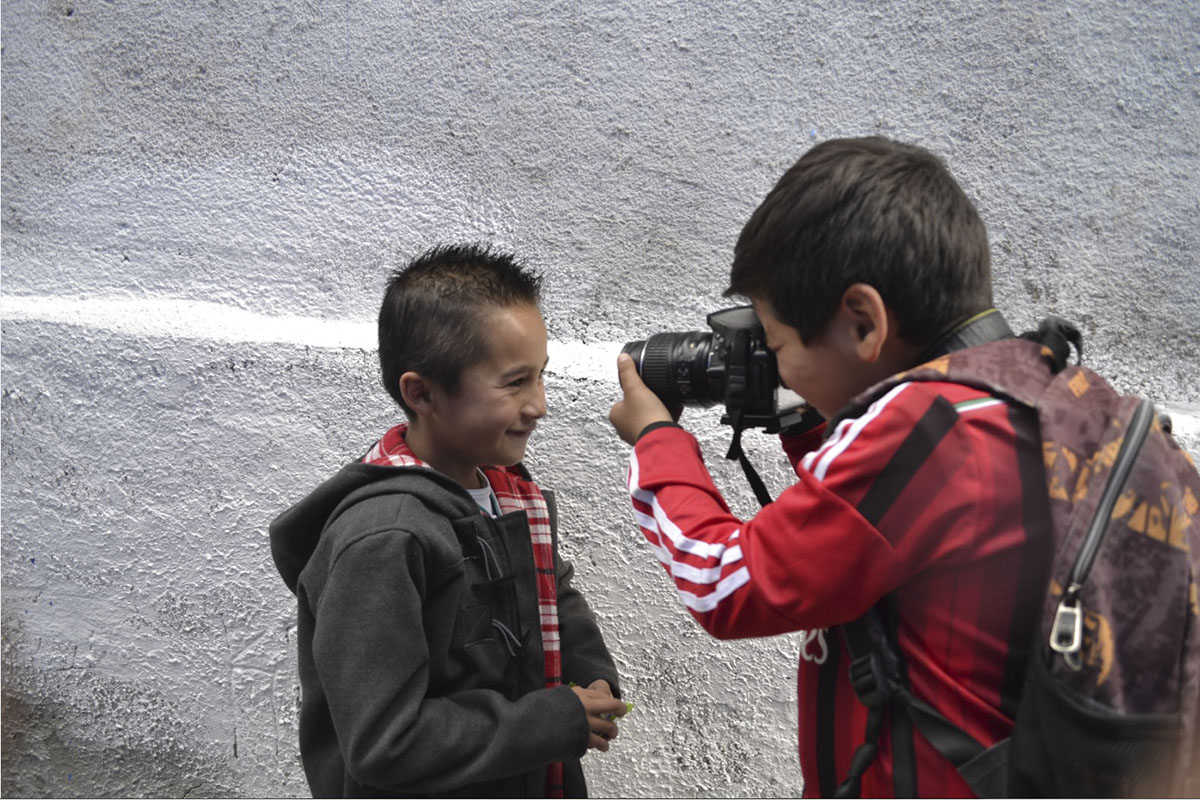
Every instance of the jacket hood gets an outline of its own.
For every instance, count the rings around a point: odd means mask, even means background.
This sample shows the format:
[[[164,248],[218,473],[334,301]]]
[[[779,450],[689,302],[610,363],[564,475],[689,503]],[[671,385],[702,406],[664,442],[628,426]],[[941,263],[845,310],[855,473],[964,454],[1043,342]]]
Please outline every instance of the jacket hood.
[[[415,495],[432,510],[451,519],[459,519],[479,512],[478,506],[468,493],[456,482],[432,469],[416,466],[380,466],[355,462],[346,465],[302,500],[278,516],[269,526],[271,550],[276,567],[290,590],[295,594],[300,575],[317,547],[322,532],[343,511],[358,502],[379,495],[401,493]]]

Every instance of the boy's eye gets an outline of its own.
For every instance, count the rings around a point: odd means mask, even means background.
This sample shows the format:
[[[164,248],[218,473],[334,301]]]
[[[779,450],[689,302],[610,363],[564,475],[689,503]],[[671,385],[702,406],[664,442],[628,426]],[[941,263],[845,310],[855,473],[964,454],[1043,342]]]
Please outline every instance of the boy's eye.
[[[506,387],[519,388],[525,385],[530,380],[531,376],[521,376],[511,381],[505,385]],[[539,382],[544,381],[545,371],[544,369],[539,371],[536,377]]]

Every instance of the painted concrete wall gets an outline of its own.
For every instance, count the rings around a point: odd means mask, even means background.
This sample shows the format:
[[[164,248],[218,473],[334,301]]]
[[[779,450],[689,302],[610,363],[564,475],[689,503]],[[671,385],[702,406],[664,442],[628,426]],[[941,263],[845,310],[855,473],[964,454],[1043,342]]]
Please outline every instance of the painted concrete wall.
[[[3,783],[4,795],[304,795],[296,745],[293,600],[272,570],[265,533],[268,520],[380,434],[397,417],[376,379],[370,329],[387,267],[439,240],[488,240],[517,251],[547,274],[546,315],[554,342],[548,390],[552,413],[529,451],[532,470],[561,493],[566,551],[603,623],[637,708],[611,752],[585,760],[595,796],[791,796],[802,790],[794,749],[796,637],[716,644],[684,615],[635,530],[622,487],[626,451],[603,420],[616,395],[611,369],[619,343],[657,330],[693,330],[720,304],[733,241],[746,217],[784,169],[817,140],[876,132],[921,143],[942,154],[979,206],[992,234],[998,304],[1020,328],[1053,311],[1083,325],[1087,359],[1121,386],[1173,408],[1189,449],[1200,454],[1196,258],[1200,248],[1200,25],[1193,2],[921,2],[699,3],[682,0],[533,3],[268,2],[105,0],[6,0],[0,10],[2,101],[2,473]],[[739,473],[721,459],[726,441],[713,413],[687,414],[735,511],[749,515],[756,506]],[[787,484],[786,468],[769,441],[752,438],[752,454],[776,493]]]

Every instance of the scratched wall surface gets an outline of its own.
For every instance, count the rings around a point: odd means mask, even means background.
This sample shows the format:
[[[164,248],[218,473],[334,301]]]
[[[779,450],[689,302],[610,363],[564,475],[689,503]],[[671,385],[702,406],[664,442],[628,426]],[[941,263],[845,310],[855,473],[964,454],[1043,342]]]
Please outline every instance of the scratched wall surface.
[[[485,240],[519,252],[547,275],[545,312],[553,341],[548,418],[530,448],[530,468],[560,493],[566,551],[599,615],[637,708],[611,752],[584,760],[594,796],[796,796],[804,783],[795,759],[795,635],[755,642],[714,643],[683,614],[637,533],[622,489],[626,452],[603,420],[616,395],[610,367],[619,343],[659,330],[695,330],[720,305],[733,239],[778,175],[817,140],[876,132],[921,143],[942,154],[982,211],[992,236],[998,304],[1020,328],[1053,311],[1083,326],[1087,359],[1124,390],[1145,393],[1174,412],[1186,446],[1200,454],[1200,302],[1194,266],[1200,247],[1200,23],[1194,2],[842,2],[713,4],[666,0],[589,3],[157,3],[146,0],[7,0],[0,8],[2,264],[0,467],[4,796],[293,796],[308,792],[297,756],[293,600],[273,571],[264,530],[271,519],[397,419],[375,377],[370,327],[387,267],[439,240]],[[742,515],[756,504],[736,469],[721,459],[726,444],[714,413],[687,412],[720,485]],[[775,493],[788,484],[771,442],[751,436],[750,451]]]

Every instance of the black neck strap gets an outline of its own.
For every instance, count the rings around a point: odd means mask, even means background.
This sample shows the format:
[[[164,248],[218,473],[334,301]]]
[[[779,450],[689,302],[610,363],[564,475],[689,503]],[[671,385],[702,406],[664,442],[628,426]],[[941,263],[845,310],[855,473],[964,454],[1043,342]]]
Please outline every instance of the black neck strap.
[[[741,437],[744,430],[744,423],[742,417],[742,409],[737,409],[730,416],[730,423],[733,429],[733,435],[730,448],[726,455],[727,460],[737,459],[741,465],[746,476],[760,504],[764,507],[773,501],[763,481],[746,456],[741,446]]]
[[[999,340],[1013,338],[1014,334],[1001,313],[995,307],[952,325],[924,354],[917,363],[922,364],[943,355],[959,350],[980,345]]]

